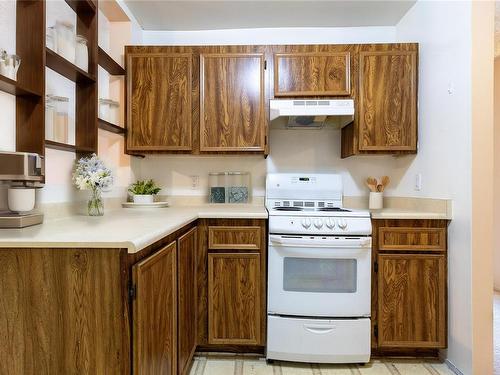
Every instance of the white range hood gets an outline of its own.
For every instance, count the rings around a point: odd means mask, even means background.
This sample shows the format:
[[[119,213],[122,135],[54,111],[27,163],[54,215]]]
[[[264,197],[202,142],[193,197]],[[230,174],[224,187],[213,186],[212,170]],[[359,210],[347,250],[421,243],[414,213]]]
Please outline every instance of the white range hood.
[[[317,100],[311,99],[295,99],[291,100],[270,100],[270,116],[271,126],[275,127],[300,128],[321,128],[325,125],[330,125],[336,128],[341,128],[351,123],[354,119],[354,101],[351,99],[335,99],[325,100],[321,99]]]

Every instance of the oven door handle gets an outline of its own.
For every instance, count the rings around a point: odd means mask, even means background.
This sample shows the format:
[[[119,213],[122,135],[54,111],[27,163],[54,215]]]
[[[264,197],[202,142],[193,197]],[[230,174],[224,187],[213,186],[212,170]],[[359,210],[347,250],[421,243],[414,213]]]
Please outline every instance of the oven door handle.
[[[270,235],[270,241],[272,246],[291,247],[307,247],[312,248],[317,247],[340,248],[371,248],[371,237],[340,238],[327,238],[318,236],[314,237],[308,237],[304,236],[298,237],[283,236],[277,235]]]

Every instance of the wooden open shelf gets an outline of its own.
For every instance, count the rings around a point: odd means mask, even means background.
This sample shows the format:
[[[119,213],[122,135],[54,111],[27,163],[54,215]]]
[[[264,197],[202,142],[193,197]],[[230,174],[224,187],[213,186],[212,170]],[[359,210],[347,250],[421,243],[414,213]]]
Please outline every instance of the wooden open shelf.
[[[33,91],[23,87],[17,82],[6,77],[0,74],[0,90],[7,93],[18,96],[26,96],[41,97],[42,95],[41,93],[37,93]]]
[[[45,140],[45,147],[63,151],[75,152],[76,150],[76,146],[74,145],[67,144],[53,141],[49,140]]]
[[[117,134],[122,134],[123,136],[126,132],[126,129],[122,127],[109,122],[105,120],[99,118],[98,121],[98,125],[100,129]]]
[[[112,75],[119,76],[125,75],[125,69],[120,65],[100,47],[98,49],[98,64],[103,68],[110,74]]]
[[[74,12],[78,14],[85,13],[95,13],[97,8],[96,4],[91,0],[65,0],[68,5],[72,8]]]
[[[51,69],[62,75],[68,79],[74,82],[83,83],[95,83],[95,78],[75,65],[70,62],[60,55],[48,48],[46,48],[46,65]]]
[[[72,152],[87,153],[91,153],[96,151],[91,148],[87,147],[81,147],[74,145],[63,143],[58,142],[49,140],[45,140],[45,147],[58,150]]]

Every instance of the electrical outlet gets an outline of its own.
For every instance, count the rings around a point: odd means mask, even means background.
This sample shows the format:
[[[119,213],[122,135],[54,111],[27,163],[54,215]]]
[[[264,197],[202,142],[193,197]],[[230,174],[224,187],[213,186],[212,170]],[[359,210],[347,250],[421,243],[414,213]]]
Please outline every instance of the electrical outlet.
[[[415,176],[415,185],[414,187],[415,191],[421,191],[422,187],[422,175],[421,173],[417,173]]]
[[[191,189],[195,190],[198,189],[199,185],[199,176],[195,175],[197,176],[190,176],[191,178]]]

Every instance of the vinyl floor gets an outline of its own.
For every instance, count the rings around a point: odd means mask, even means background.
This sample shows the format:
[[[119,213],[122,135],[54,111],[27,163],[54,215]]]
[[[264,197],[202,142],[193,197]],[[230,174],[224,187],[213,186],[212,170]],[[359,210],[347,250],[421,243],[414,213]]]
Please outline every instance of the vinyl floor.
[[[369,364],[363,365],[334,365],[300,364],[285,362],[275,362],[271,364],[267,363],[264,358],[239,355],[232,356],[210,355],[196,355],[194,361],[190,375],[455,375],[445,364],[438,361],[411,359],[374,359]]]

